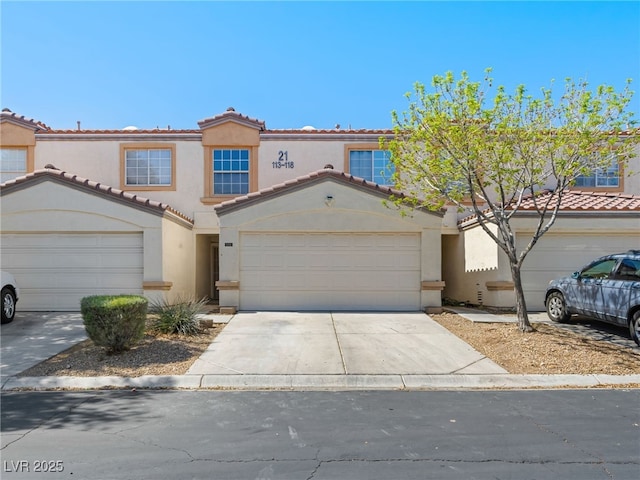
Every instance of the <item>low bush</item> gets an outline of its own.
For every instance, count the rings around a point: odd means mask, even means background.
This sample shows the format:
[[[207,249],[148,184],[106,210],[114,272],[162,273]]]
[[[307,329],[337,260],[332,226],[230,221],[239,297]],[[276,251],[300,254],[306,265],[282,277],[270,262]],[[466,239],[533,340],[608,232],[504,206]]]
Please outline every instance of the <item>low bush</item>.
[[[105,348],[108,354],[113,354],[128,350],[139,342],[144,336],[148,305],[148,300],[144,297],[136,295],[99,295],[86,297],[81,300],[81,311],[86,332],[91,340],[97,345]]]
[[[165,298],[152,302],[149,310],[153,317],[151,321],[151,328],[156,331],[167,334],[194,335],[200,333],[200,327],[197,315],[203,308],[206,303],[206,299],[198,300],[192,297],[177,297],[172,300]]]

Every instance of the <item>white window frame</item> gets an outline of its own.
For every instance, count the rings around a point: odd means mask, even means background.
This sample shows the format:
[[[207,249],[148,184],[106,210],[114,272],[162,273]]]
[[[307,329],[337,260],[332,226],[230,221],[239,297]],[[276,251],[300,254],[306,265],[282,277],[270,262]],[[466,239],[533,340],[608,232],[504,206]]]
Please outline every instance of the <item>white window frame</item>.
[[[579,188],[608,188],[615,189],[621,187],[621,169],[618,161],[614,160],[608,168],[597,168],[588,175],[581,175],[577,177],[575,182],[574,187]]]
[[[0,147],[0,183],[3,183],[21,176],[26,175],[28,162],[28,149],[21,147]],[[19,152],[21,158],[10,158],[13,157],[17,157]]]
[[[249,193],[251,181],[250,171],[251,165],[251,148],[246,147],[230,148],[218,147],[211,150],[212,180],[212,189],[214,197],[215,196],[245,195]],[[231,177],[233,181],[227,182],[216,182],[216,176],[226,177]],[[234,182],[233,175],[238,175],[242,178],[246,178],[246,181]],[[221,154],[221,158],[216,158],[217,151]],[[234,158],[234,152],[238,152],[238,158]],[[244,158],[243,152],[246,152],[246,158]]]
[[[365,179],[365,180],[385,186],[393,186],[392,176],[395,170],[394,165],[390,157],[390,151],[386,150],[371,148],[349,148],[348,155],[349,171],[351,175]],[[371,152],[371,163],[370,170],[367,166],[367,173],[363,172],[363,166],[358,166],[354,167],[353,162],[358,159],[351,158],[354,153],[361,153]],[[383,154],[385,163],[384,166],[376,165],[380,158],[376,158],[376,154]],[[382,171],[386,171],[384,175]]]
[[[173,183],[173,163],[174,161],[172,148],[125,148],[124,169],[124,181],[126,187],[170,187]],[[168,158],[163,157],[161,153],[159,158],[152,158],[152,152],[168,152]],[[146,152],[146,158],[129,158],[129,154],[138,154]],[[129,161],[146,161],[146,165],[130,165]],[[139,181],[135,183],[130,183],[130,179],[136,178]],[[154,160],[157,160],[158,165],[152,165]],[[153,169],[158,169],[158,173],[154,173]],[[135,173],[129,173],[135,169]],[[154,181],[154,177],[157,177],[157,181]]]

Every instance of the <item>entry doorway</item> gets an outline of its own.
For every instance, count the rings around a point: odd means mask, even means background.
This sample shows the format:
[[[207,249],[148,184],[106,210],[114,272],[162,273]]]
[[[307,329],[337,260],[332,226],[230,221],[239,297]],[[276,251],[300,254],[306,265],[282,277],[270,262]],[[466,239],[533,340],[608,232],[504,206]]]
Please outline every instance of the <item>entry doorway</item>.
[[[210,285],[211,285],[210,292],[210,297],[215,304],[219,304],[219,292],[216,286],[216,283],[219,279],[219,246],[218,242],[211,242],[210,249],[210,270],[211,274]]]
[[[210,303],[217,304],[219,300],[219,296],[215,284],[219,279],[219,235],[215,234],[200,234],[196,236],[196,266],[195,270],[196,280],[196,294],[197,298],[207,298]]]

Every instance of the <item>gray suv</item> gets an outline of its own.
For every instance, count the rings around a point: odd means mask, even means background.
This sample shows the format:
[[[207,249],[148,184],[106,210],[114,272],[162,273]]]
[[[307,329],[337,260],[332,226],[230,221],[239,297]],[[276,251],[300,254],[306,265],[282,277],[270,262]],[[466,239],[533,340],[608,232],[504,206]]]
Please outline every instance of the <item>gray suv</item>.
[[[628,327],[632,339],[640,346],[640,250],[631,250],[625,253],[613,254],[597,259],[569,277],[564,277],[550,282],[546,292],[545,303],[548,315],[553,322],[568,322],[573,314],[579,314],[612,324]]]

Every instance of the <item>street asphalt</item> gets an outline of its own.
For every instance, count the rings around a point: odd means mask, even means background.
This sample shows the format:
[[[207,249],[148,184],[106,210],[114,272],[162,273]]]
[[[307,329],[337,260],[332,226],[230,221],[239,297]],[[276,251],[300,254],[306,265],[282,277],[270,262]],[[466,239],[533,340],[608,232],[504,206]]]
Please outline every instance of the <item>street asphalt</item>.
[[[203,315],[202,318],[228,324],[185,375],[126,377],[18,377],[20,372],[86,339],[80,313],[51,313],[19,312],[12,324],[1,325],[0,373],[2,390],[17,390],[132,388],[283,390],[401,390],[590,387],[606,385],[640,384],[640,375],[512,375],[422,313],[348,312],[241,312],[235,315]],[[461,308],[454,310],[470,321],[479,322],[516,321],[512,317]]]
[[[151,480],[163,479],[270,480],[312,479],[317,480],[445,480],[548,479],[617,480],[638,478],[640,469],[638,411],[640,389],[583,389],[451,391],[272,391],[128,390],[2,392],[1,428],[2,479],[50,479]]]

